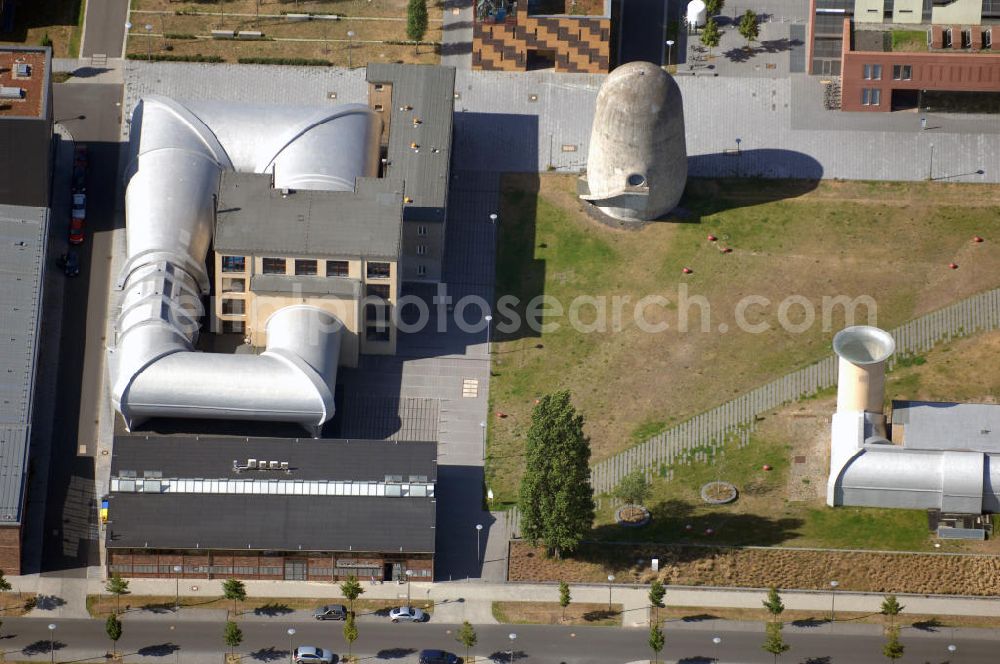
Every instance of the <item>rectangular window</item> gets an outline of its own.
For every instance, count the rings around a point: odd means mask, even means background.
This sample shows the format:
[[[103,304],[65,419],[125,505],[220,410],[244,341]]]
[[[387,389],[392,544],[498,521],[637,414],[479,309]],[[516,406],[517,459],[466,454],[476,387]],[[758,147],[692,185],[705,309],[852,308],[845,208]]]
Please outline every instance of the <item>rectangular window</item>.
[[[222,291],[225,293],[240,293],[245,292],[245,279],[241,278],[224,278],[222,281]]]
[[[315,260],[295,259],[295,275],[300,276],[313,276],[317,275],[317,261]]]
[[[391,271],[390,263],[382,262],[367,262],[367,278],[371,279],[374,278],[381,279],[390,277],[390,269]]]
[[[872,65],[868,64],[863,64],[863,78],[866,80],[872,80]]]
[[[241,315],[245,314],[245,300],[241,299],[222,299],[222,311],[223,315]]]
[[[417,244],[416,251],[417,255],[425,255],[427,251],[427,246],[423,244],[419,244],[418,246]]]
[[[881,90],[876,88],[877,89],[872,89],[871,105],[876,106],[880,106],[880,96]]]
[[[286,259],[282,258],[262,258],[262,274],[286,274]]]
[[[417,275],[420,276],[425,276],[426,274],[426,266],[424,265],[418,265],[417,268]]]
[[[379,342],[388,342],[390,339],[390,331],[388,327],[374,326],[366,326],[366,338],[368,341]]]
[[[878,64],[873,65],[873,80],[882,80],[882,65]]]
[[[377,112],[382,112],[384,108],[383,105],[384,104],[380,104],[376,103],[378,104],[374,104],[374,110]]]
[[[953,40],[952,31],[950,28],[943,30],[943,48],[951,48]]]
[[[245,264],[246,260],[245,256],[228,256],[224,255],[222,258],[222,272],[245,272]]]
[[[428,229],[427,225],[418,225],[417,228],[417,235],[420,236],[426,236],[428,233]]]
[[[992,30],[984,30],[982,34],[982,41],[984,49],[992,49]]]
[[[894,80],[911,80],[912,72],[912,65],[893,65],[893,76]]]
[[[349,265],[348,261],[338,260],[328,260],[326,263],[326,275],[329,277],[347,277],[349,274]]]
[[[243,334],[244,330],[244,323],[241,321],[222,321],[222,334]]]
[[[390,295],[390,289],[388,285],[366,285],[365,321],[371,323],[376,323],[380,325],[384,325],[388,324],[389,318],[390,306],[388,302]]]
[[[862,90],[861,101],[862,105],[870,105],[871,101],[871,88],[863,88]]]

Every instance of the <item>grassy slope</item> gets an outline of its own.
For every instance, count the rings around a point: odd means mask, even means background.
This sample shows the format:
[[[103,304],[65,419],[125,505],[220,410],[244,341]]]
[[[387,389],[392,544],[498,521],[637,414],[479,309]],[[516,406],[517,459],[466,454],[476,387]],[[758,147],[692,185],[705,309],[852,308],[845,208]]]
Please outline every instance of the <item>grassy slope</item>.
[[[505,180],[496,292],[528,298],[544,292],[566,302],[579,295],[629,296],[634,301],[650,293],[664,293],[672,302],[664,309],[648,309],[648,319],[668,322],[670,330],[656,335],[638,331],[626,307],[621,330],[580,334],[566,325],[545,334],[497,335],[491,396],[493,409],[506,415],[490,421],[490,484],[500,502],[514,499],[521,463],[522,441],[536,396],[567,387],[586,417],[595,460],[603,458],[668,426],[830,353],[830,337],[844,322],[835,314],[827,331],[818,323],[801,335],[780,330],[775,313],[779,301],[793,294],[804,295],[818,307],[822,295],[872,296],[878,304],[877,324],[888,328],[973,293],[1000,285],[1000,258],[990,245],[969,249],[969,237],[986,232],[999,210],[997,192],[983,188],[923,184],[822,183],[817,191],[800,196],[795,183],[693,181],[685,203],[700,223],[653,224],[638,232],[617,231],[597,225],[580,213],[570,177],[542,176],[540,194],[532,193],[532,178],[514,177]],[[761,294],[773,302],[762,318],[773,327],[763,335],[735,331],[733,310],[740,297]],[[703,295],[712,306],[708,333],[699,328],[699,307],[689,308],[693,331],[678,333],[678,289],[683,283],[693,295]],[[962,270],[946,270],[952,259],[962,264]],[[734,248],[730,255],[717,251],[720,243]],[[585,307],[581,319],[591,320],[593,309]],[[708,232],[720,237],[719,243],[706,242]],[[729,324],[731,332],[718,334],[718,325]],[[680,275],[683,266],[693,267],[694,275]]]
[[[0,43],[14,43],[24,45],[39,45],[46,34],[53,41],[53,57],[78,57],[80,34],[85,4],[85,0],[31,0],[26,2],[20,2],[16,14],[14,32],[7,34],[0,33]]]

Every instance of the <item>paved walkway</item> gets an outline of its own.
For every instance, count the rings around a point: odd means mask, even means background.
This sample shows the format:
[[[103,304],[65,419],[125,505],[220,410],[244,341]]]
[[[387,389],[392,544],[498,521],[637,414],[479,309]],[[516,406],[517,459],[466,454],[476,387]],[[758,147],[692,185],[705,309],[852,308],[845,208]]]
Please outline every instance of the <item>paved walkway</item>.
[[[471,58],[473,31],[473,0],[445,0],[444,5],[442,46],[441,59],[441,64],[455,67],[455,69],[471,69]]]

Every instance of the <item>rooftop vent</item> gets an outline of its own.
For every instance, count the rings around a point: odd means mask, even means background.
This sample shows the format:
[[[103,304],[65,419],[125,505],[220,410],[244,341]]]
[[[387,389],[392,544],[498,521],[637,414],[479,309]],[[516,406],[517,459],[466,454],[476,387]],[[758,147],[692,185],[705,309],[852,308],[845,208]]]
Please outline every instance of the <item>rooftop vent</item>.
[[[14,87],[0,86],[0,99],[25,99],[25,89],[18,87]]]
[[[19,78],[30,78],[32,70],[31,65],[27,63],[18,63],[14,65],[14,75]]]

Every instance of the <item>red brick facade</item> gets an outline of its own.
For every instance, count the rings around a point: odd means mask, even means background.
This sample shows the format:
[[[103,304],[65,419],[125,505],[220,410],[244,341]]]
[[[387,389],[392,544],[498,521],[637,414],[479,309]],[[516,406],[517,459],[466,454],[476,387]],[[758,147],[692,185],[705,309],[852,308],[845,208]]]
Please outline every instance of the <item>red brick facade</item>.
[[[19,525],[0,527],[0,568],[6,575],[21,575],[21,530]]]
[[[237,554],[231,551],[193,551],[177,552],[119,549],[108,549],[108,573],[118,573],[126,577],[201,579],[239,578],[248,579],[282,580],[339,581],[353,575],[363,579],[373,576],[382,580],[391,580],[395,577],[402,578],[406,569],[413,570],[413,580],[431,581],[433,577],[433,558],[428,555],[401,553],[397,555],[371,554],[348,552],[250,552]],[[181,573],[173,571],[176,566],[182,567]]]
[[[919,52],[868,52],[851,50],[851,20],[844,20],[844,45],[842,56],[841,111],[887,112],[892,110],[892,90],[927,90],[957,92],[1000,92],[1000,54],[955,50]],[[877,96],[878,103],[873,103]]]

